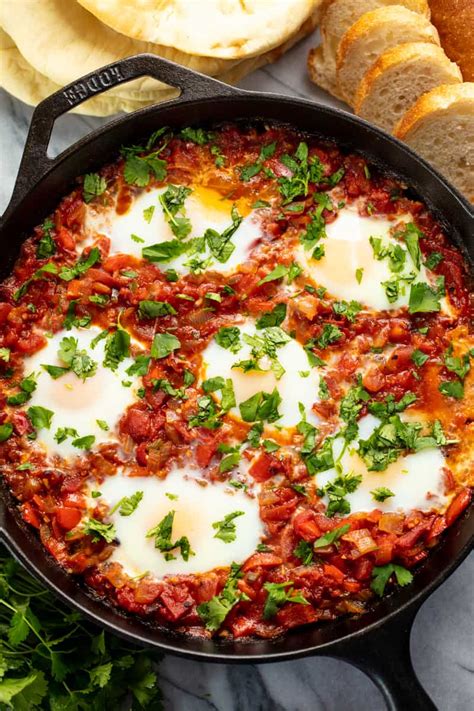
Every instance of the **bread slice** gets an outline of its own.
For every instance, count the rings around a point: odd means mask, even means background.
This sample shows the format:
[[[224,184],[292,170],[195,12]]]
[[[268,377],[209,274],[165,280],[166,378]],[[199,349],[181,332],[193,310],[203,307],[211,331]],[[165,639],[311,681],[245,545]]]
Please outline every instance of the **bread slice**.
[[[310,51],[308,59],[308,69],[312,81],[339,98],[342,98],[337,90],[336,79],[336,56],[339,43],[342,37],[350,27],[354,23],[364,14],[369,11],[395,4],[400,5],[429,18],[430,12],[427,0],[328,0],[323,7],[323,13],[320,26],[321,40],[321,46]]]
[[[399,120],[423,94],[442,84],[462,83],[462,75],[457,65],[449,60],[442,48],[432,43],[414,42],[399,45],[383,53],[367,72],[360,83],[354,99],[354,109],[356,114],[391,133]]]
[[[386,8],[381,8],[364,14],[345,34],[340,42],[337,54],[337,80],[339,84],[339,89],[347,102],[352,106],[357,88],[365,73],[382,53],[391,48],[401,43],[419,41],[439,44],[439,38],[436,30],[424,16],[397,5]]]
[[[474,203],[474,83],[467,83],[440,86],[423,95],[400,121],[395,130],[395,135],[402,140],[432,164],[443,174],[470,200]]]
[[[474,81],[474,0],[430,0],[430,5],[432,16],[432,21],[439,33],[442,45],[448,57],[459,65],[465,81],[470,82]]]

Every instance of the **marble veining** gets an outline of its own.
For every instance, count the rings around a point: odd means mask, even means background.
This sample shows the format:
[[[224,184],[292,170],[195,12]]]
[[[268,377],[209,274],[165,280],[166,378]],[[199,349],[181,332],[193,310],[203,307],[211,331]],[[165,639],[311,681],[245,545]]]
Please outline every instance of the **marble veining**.
[[[160,667],[161,682],[167,711],[383,711],[384,705],[381,694],[370,680],[356,668],[338,660],[320,657],[263,665],[213,665],[166,656]],[[411,638],[413,664],[421,681],[441,711],[466,711],[471,708],[474,695],[474,597],[472,593],[474,581],[474,555],[470,555],[449,579],[424,603],[416,619]],[[311,84],[306,75],[305,64],[308,49],[318,41],[313,35],[274,64],[256,72],[240,83],[243,88],[274,92],[302,97],[344,108],[342,104]],[[0,212],[5,209],[11,193],[32,112],[30,108],[1,91],[0,96]],[[57,155],[74,141],[108,120],[69,115],[57,121],[50,144],[50,156]]]

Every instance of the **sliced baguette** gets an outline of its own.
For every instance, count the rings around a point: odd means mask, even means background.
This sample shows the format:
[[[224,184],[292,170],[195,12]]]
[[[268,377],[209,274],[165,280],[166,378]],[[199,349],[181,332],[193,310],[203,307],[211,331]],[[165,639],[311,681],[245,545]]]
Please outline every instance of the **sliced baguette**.
[[[399,45],[383,53],[367,72],[360,83],[354,99],[354,109],[356,114],[391,133],[399,120],[423,94],[442,84],[462,83],[462,75],[457,65],[449,60],[442,48],[432,43],[420,42],[413,42]]]
[[[349,28],[355,22],[364,14],[369,11],[395,4],[403,6],[428,18],[430,13],[427,0],[329,0],[323,7],[323,13],[320,27],[321,39],[321,45],[310,51],[308,59],[308,69],[311,80],[318,85],[339,98],[343,98],[336,85],[336,56],[339,43],[342,37]]]
[[[474,203],[474,83],[466,83],[440,86],[423,95],[400,121],[395,130],[395,135],[406,143],[423,157],[430,162],[442,173],[470,200]]]
[[[418,41],[439,44],[439,39],[437,31],[426,18],[401,6],[395,5],[387,8],[381,8],[364,14],[344,35],[339,45],[337,56],[337,80],[339,84],[339,89],[347,102],[352,106],[357,88],[364,75],[381,54],[399,44]]]

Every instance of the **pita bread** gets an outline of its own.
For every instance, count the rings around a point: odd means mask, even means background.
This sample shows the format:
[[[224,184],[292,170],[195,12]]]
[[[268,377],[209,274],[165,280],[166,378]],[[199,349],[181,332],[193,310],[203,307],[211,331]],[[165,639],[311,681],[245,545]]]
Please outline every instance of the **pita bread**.
[[[0,26],[8,33],[23,56],[32,67],[59,86],[63,86],[96,69],[125,57],[144,52],[150,52],[198,71],[211,75],[216,75],[233,67],[238,61],[193,56],[168,47],[161,47],[150,43],[134,41],[115,32],[100,22],[73,0],[0,0]],[[142,101],[162,100],[160,94],[167,86],[149,77],[144,77],[111,89],[109,94],[127,99]]]
[[[0,65],[2,70],[0,74],[0,85],[15,97],[28,104],[35,105],[51,94],[63,88],[35,70],[26,60],[18,50],[10,37],[0,27]],[[96,96],[71,111],[86,115],[105,116],[120,112],[130,112],[150,104],[168,100],[179,95],[177,90],[167,87],[156,95],[152,101],[148,100],[139,101],[114,95],[109,91],[105,95]],[[236,83],[251,72],[278,59],[302,38],[313,31],[317,23],[318,18],[315,14],[307,20],[299,30],[282,45],[264,54],[235,63],[230,69],[216,78],[230,84]]]
[[[241,59],[261,54],[285,42],[321,4],[320,0],[80,0],[80,4],[111,28],[137,40],[152,42],[170,47],[174,47],[185,53],[228,59]]]
[[[315,13],[303,23],[302,27],[283,44],[261,55],[243,60],[227,71],[221,74],[216,78],[229,84],[236,84],[242,79],[250,73],[262,67],[277,61],[284,54],[302,39],[313,32],[319,21],[319,13]]]
[[[58,91],[61,87],[42,75],[29,65],[15,46],[12,40],[4,31],[0,29],[0,65],[2,70],[0,74],[0,85],[18,99],[30,105],[36,105],[54,92]],[[94,97],[72,110],[73,112],[93,116],[104,116],[121,112],[133,111],[148,105],[147,101],[135,101],[108,94]],[[179,93],[173,89],[161,92],[163,100],[172,98]]]

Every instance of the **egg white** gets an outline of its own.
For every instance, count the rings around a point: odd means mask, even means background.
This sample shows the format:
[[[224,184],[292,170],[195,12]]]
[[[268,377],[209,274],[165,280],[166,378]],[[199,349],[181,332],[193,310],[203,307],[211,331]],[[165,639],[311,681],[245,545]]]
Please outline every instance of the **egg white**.
[[[449,500],[444,491],[444,474],[443,469],[446,464],[445,457],[440,449],[434,447],[400,457],[382,472],[368,471],[364,462],[357,453],[358,442],[351,442],[342,455],[344,448],[344,439],[338,436],[333,442],[333,453],[335,460],[339,460],[343,473],[361,475],[362,481],[355,491],[345,496],[351,507],[351,513],[371,511],[377,509],[387,512],[409,512],[416,509],[421,511],[442,510],[447,506]],[[359,420],[359,439],[367,439],[381,422],[370,414]],[[322,488],[337,477],[336,469],[332,468],[317,475],[317,486]],[[376,501],[370,492],[380,487],[388,487],[395,495],[382,502]]]
[[[73,328],[67,331],[60,331],[52,335],[44,348],[24,360],[25,374],[35,373],[37,377],[37,386],[27,406],[36,405],[44,407],[54,412],[50,429],[42,428],[38,430],[37,443],[44,448],[47,454],[57,454],[64,457],[81,456],[81,450],[71,444],[73,438],[69,437],[60,444],[53,438],[59,428],[75,428],[80,436],[95,435],[94,447],[102,443],[115,440],[117,423],[126,409],[136,398],[136,390],[139,385],[135,378],[128,376],[125,371],[134,361],[128,357],[113,371],[103,366],[105,339],[100,340],[93,349],[90,342],[102,332],[99,328],[93,326],[87,329]],[[78,342],[78,348],[86,350],[89,355],[98,365],[94,375],[83,380],[71,371],[54,380],[42,367],[43,363],[47,365],[65,366],[58,356],[61,340],[66,337],[74,337]],[[97,423],[97,419],[106,422],[110,430],[105,431]],[[125,387],[121,381],[133,381],[131,387]]]
[[[164,215],[159,197],[167,188],[160,188],[144,192],[134,198],[128,210],[121,215],[116,212],[115,206],[106,209],[88,205],[85,220],[85,233],[89,243],[100,233],[110,238],[110,254],[123,253],[141,258],[144,247],[176,239]],[[184,204],[185,212],[191,223],[192,229],[186,241],[194,237],[202,237],[207,229],[211,228],[221,233],[232,224],[231,212],[233,201],[222,197],[217,191],[207,188],[193,188],[193,192],[187,197]],[[261,235],[257,214],[252,212],[243,219],[230,241],[236,247],[226,263],[221,263],[214,259],[208,249],[195,255],[185,254],[174,259],[158,264],[164,269],[172,268],[181,273],[189,273],[189,267],[185,265],[193,256],[203,260],[213,258],[208,268],[223,273],[229,272],[248,259],[251,250]],[[151,218],[147,220],[145,210],[154,208]],[[136,241],[137,236],[142,241]]]
[[[246,372],[232,367],[236,362],[251,358],[251,346],[242,341],[243,334],[263,336],[264,330],[257,330],[253,319],[248,319],[243,323],[238,325],[241,335],[242,347],[236,354],[222,347],[212,339],[202,354],[201,380],[220,376],[226,379],[230,378],[233,384],[237,406],[230,411],[236,416],[241,417],[238,405],[260,391],[271,393],[276,387],[282,399],[278,409],[282,417],[273,424],[284,428],[295,427],[302,418],[299,403],[303,405],[308,422],[316,424],[319,420],[311,409],[318,399],[319,376],[317,370],[309,365],[307,354],[301,344],[292,338],[276,351],[277,359],[286,371],[279,380],[269,368],[271,363],[260,363],[267,372],[253,371]]]
[[[100,486],[101,499],[92,499],[95,505],[100,501],[105,501],[111,509],[124,497],[141,490],[144,496],[131,516],[121,516],[118,510],[111,515],[110,519],[114,524],[119,542],[110,560],[119,562],[130,576],[142,575],[148,572],[158,579],[167,575],[203,573],[218,567],[230,566],[232,562],[242,562],[253,553],[264,533],[263,524],[260,518],[257,498],[252,498],[242,490],[236,490],[224,483],[207,481],[196,476],[196,472],[174,468],[164,480],[156,477],[131,477],[123,470],[105,480]],[[175,559],[167,561],[163,553],[154,547],[154,538],[146,536],[171,510],[175,511],[171,540],[176,541],[182,536],[186,536],[195,555],[185,561],[178,550],[174,551]],[[224,520],[225,515],[241,510],[244,515],[234,518],[236,540],[228,542],[215,538],[217,531],[211,524]],[[166,494],[177,498],[169,499]]]
[[[312,250],[305,250],[301,244],[296,249],[296,259],[315,283],[326,288],[331,296],[348,301],[355,300],[370,308],[381,310],[394,310],[408,305],[411,284],[401,283],[399,297],[393,303],[389,302],[382,283],[391,279],[394,275],[390,269],[388,259],[376,260],[369,240],[371,236],[383,238],[383,244],[401,244],[390,236],[389,231],[399,221],[410,221],[411,215],[397,215],[396,222],[376,216],[361,216],[355,206],[348,206],[340,210],[334,222],[326,225],[326,237],[317,242],[324,247],[325,255],[317,261],[311,257]],[[415,272],[417,276],[416,281],[427,281],[426,272],[422,264],[419,272],[407,251],[403,273]],[[359,284],[356,276],[357,269],[363,270]]]

